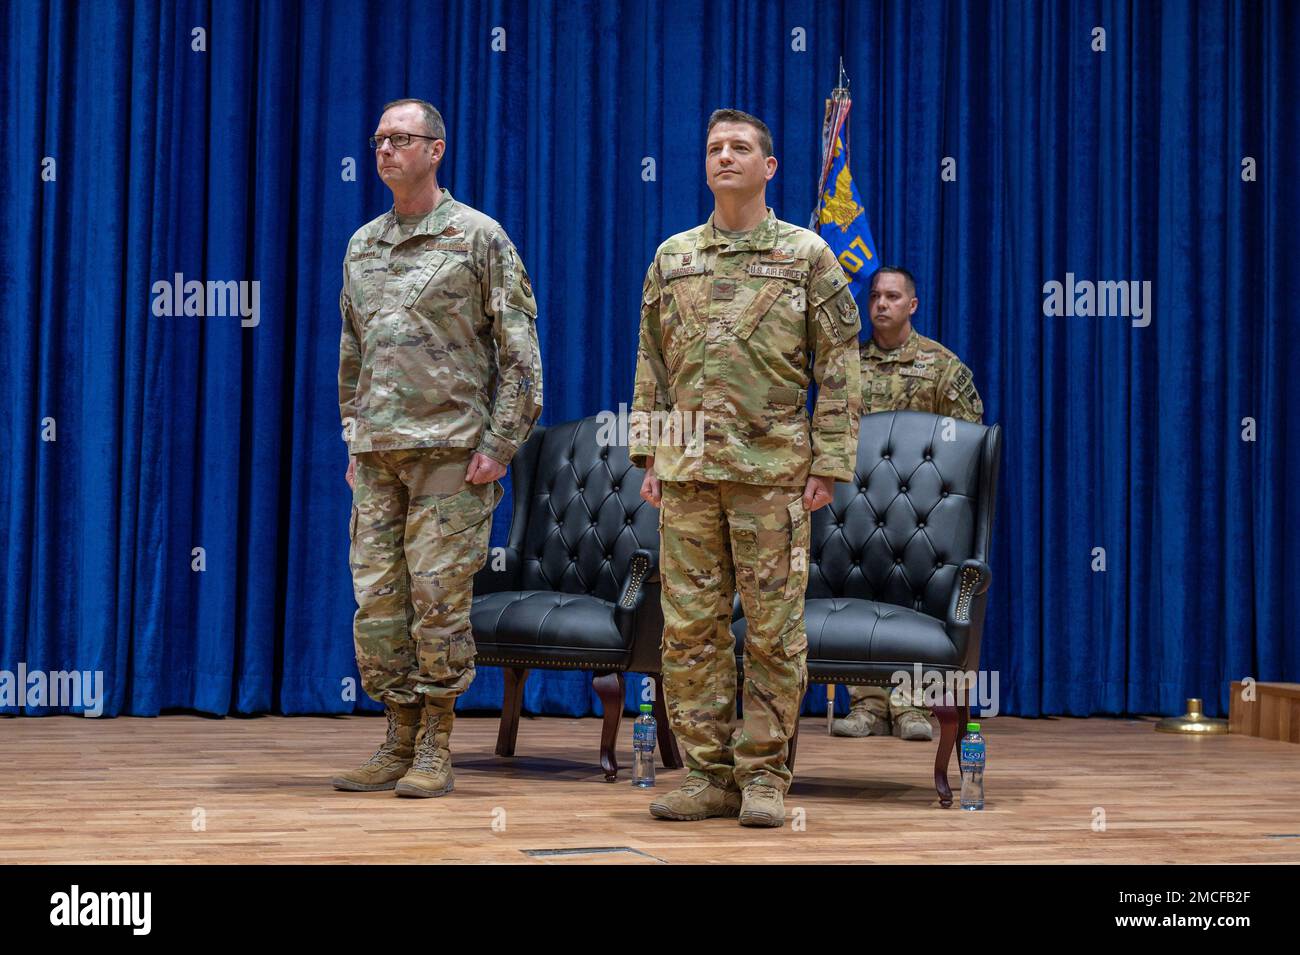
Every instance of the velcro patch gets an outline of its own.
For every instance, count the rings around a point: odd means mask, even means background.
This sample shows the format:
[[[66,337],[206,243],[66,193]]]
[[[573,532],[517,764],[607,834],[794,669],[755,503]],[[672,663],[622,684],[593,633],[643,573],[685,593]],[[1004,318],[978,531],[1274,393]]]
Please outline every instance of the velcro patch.
[[[805,269],[759,264],[753,264],[748,267],[748,274],[752,276],[776,278],[785,279],[802,282],[807,279],[809,272]]]
[[[678,267],[662,272],[664,281],[670,281],[676,278],[703,274],[705,271],[705,266],[703,262],[698,262],[693,265]]]

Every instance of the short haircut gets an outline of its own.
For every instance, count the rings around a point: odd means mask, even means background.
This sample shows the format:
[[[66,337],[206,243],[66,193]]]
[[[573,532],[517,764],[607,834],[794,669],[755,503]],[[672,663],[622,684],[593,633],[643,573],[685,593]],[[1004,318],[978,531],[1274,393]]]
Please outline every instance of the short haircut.
[[[383,107],[381,114],[391,108],[404,105],[416,105],[422,109],[427,134],[437,139],[446,140],[446,133],[444,121],[439,111],[430,103],[422,99],[410,98],[403,98],[386,103]]]
[[[884,274],[896,274],[902,276],[909,291],[912,297],[916,297],[916,284],[913,275],[903,267],[886,265],[879,268],[873,273],[870,286],[871,290],[874,290],[876,279]]]
[[[763,121],[752,115],[736,109],[717,109],[711,114],[706,131],[706,138],[715,126],[721,123],[742,123],[754,127],[758,132],[759,144],[765,158],[773,155],[773,142],[770,129]]]

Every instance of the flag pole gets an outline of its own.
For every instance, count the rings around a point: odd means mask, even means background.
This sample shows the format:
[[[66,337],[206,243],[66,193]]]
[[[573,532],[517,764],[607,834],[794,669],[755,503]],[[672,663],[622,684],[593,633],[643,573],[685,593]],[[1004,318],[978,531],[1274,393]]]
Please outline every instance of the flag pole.
[[[848,159],[848,132],[844,129],[852,102],[849,86],[850,81],[845,72],[841,56],[837,83],[825,105],[822,138],[822,152],[816,199],[809,228],[820,233],[820,222],[824,191],[834,157],[834,143],[844,130],[843,146],[846,151],[846,163]]]

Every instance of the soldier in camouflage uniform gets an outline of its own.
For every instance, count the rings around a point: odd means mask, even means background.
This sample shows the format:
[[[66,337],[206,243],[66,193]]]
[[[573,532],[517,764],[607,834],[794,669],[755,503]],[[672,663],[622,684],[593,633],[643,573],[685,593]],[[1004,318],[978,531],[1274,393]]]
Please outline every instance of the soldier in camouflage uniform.
[[[856,343],[861,320],[835,255],[817,234],[776,219],[765,203],[765,186],[776,170],[768,127],[749,114],[720,109],[710,118],[705,168],[716,209],[706,224],[674,236],[659,247],[645,277],[637,370],[629,434],[630,458],[647,471],[641,495],[661,509],[662,665],[667,709],[690,771],[683,787],[652,802],[652,816],[680,820],[739,815],[742,825],[781,826],[791,773],[785,761],[807,681],[804,601],[811,512],[830,501],[834,481],[852,478],[861,398]],[[745,612],[743,721],[737,729],[734,642],[730,629],[733,596],[738,588]],[[820,389],[811,422],[805,407],[813,375]]]
[[[440,189],[435,176],[445,150],[445,126],[436,109],[419,99],[388,103],[372,141],[380,176],[394,193],[393,209],[359,229],[348,242],[340,304],[342,319],[339,376],[340,410],[351,457],[347,477],[353,488],[350,561],[355,599],[354,644],[364,690],[385,705],[389,725],[385,741],[365,765],[333,777],[334,787],[354,791],[395,790],[403,796],[441,796],[454,788],[449,746],[455,700],[473,681],[475,648],[470,626],[472,576],[486,561],[492,512],[501,494],[499,479],[540,413],[542,384],[535,301],[523,263],[499,224]]]
[[[898,410],[917,410],[974,422],[982,422],[983,405],[973,383],[972,372],[950,350],[913,330],[910,320],[918,305],[913,277],[902,268],[884,267],[873,274],[869,305],[873,336],[861,349],[861,374],[864,414]],[[832,724],[832,733],[841,736],[895,735],[907,740],[932,740],[932,727],[928,710],[907,699],[899,688],[850,686],[850,714]]]

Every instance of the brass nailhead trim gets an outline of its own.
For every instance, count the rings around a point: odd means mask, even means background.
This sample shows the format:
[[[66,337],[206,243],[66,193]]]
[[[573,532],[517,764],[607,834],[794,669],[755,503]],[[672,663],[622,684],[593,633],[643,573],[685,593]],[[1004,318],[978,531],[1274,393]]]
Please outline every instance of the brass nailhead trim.
[[[620,606],[631,608],[635,604],[635,600],[648,569],[648,562],[644,560],[637,560],[632,569],[632,578],[630,587]]]
[[[974,587],[978,579],[978,574],[973,568],[965,568],[962,573],[962,581],[956,608],[957,621],[962,623],[969,622],[969,613]]]
[[[518,660],[503,658],[477,657],[476,664],[518,666],[549,669],[554,668],[564,668],[594,670],[599,669],[620,672],[627,672],[627,666],[587,663],[561,662],[552,662],[540,663],[534,660]]]

